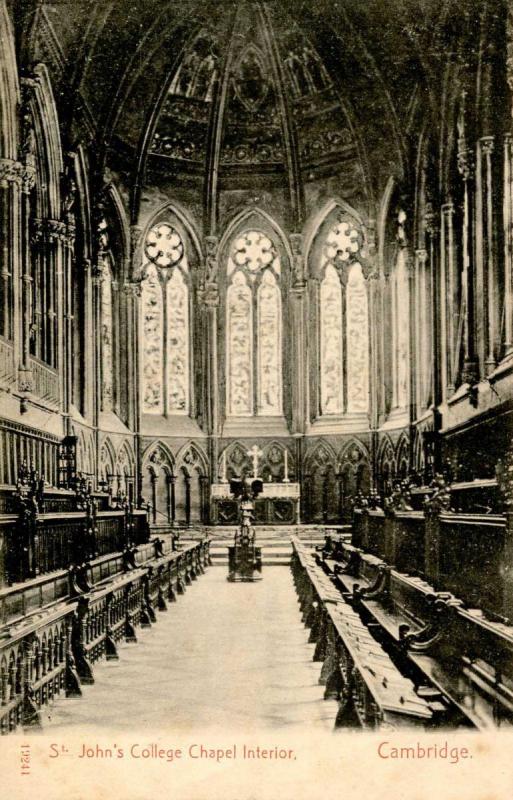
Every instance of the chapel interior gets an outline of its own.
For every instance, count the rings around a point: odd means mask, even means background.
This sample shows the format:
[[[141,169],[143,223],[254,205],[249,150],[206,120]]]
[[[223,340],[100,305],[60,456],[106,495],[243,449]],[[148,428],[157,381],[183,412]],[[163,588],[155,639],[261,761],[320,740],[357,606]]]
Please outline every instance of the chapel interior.
[[[216,719],[228,727],[251,724],[368,730],[511,729],[513,707],[513,9],[505,0],[49,0],[0,0],[0,733],[113,722],[124,727],[173,720],[184,728]],[[241,503],[232,487],[258,482],[247,517],[261,556],[260,581],[227,582],[228,552],[241,523]],[[140,674],[163,686],[158,705]]]

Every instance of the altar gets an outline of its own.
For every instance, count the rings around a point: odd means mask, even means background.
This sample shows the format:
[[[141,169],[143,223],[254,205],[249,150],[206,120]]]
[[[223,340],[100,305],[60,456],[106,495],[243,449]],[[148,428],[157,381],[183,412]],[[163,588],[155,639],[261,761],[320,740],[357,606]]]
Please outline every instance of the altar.
[[[263,484],[263,491],[255,501],[254,516],[254,525],[274,524],[300,524],[300,487],[298,483],[271,482]],[[231,495],[229,483],[216,483],[211,486],[211,504],[213,524],[224,525],[236,525],[238,521],[238,505]]]
[[[255,501],[254,506],[254,525],[291,525],[300,524],[300,484],[288,480],[288,466],[286,457],[285,462],[285,479],[279,482],[275,481],[263,482],[263,489]],[[219,482],[211,484],[211,519],[213,524],[220,525],[237,525],[239,521],[238,503],[233,497],[230,490],[230,485],[226,475],[226,464],[222,463],[221,468],[221,474]],[[263,454],[255,445],[248,453],[253,463],[252,475],[245,477],[259,479],[259,460]]]

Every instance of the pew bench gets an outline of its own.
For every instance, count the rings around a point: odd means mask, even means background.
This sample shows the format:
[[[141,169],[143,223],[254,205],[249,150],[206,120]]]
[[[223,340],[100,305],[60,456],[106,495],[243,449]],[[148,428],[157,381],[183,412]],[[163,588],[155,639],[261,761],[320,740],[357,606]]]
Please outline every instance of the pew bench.
[[[412,681],[402,674],[362,620],[358,612],[347,603],[318,559],[316,552],[307,549],[296,537],[292,537],[293,552],[292,569],[305,624],[310,628],[310,640],[316,643],[313,659],[323,662],[319,681],[326,686],[325,697],[333,697],[339,701],[339,709],[334,726],[357,726],[369,729],[399,729],[412,726],[429,727],[445,709],[439,702],[429,702],[418,694]]]
[[[343,545],[335,559],[317,557],[323,569],[387,648],[391,647],[400,666],[418,682],[423,680],[439,692],[454,711],[456,723],[484,730],[501,726],[510,727],[513,723],[513,625],[494,619],[479,609],[465,607],[464,603],[449,592],[437,592],[424,579],[402,573],[353,546]]]
[[[152,545],[146,553],[149,557],[146,562],[135,563],[143,554],[133,554],[133,564],[124,564],[125,571],[102,578],[86,590],[70,595],[71,579],[66,575],[67,596],[58,598],[15,619],[11,618],[0,630],[0,733],[5,734],[22,727],[41,726],[41,708],[60,694],[75,696],[81,695],[81,684],[94,683],[93,665],[102,658],[118,658],[117,644],[121,641],[136,642],[136,627],[150,626],[158,619],[155,610],[166,611],[166,601],[174,601],[210,564],[208,540],[191,544],[179,551],[164,552],[164,544]]]

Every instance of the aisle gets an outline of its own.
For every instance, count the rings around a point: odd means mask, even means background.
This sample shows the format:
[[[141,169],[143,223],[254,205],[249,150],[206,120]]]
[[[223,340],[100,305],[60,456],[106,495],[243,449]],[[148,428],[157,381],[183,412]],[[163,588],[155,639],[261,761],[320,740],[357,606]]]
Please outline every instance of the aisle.
[[[224,568],[214,567],[190,587],[185,596],[158,616],[158,623],[150,629],[138,630],[139,643],[120,646],[120,661],[102,662],[95,666],[95,685],[83,687],[83,698],[60,698],[52,708],[43,710],[43,724],[47,734],[106,724],[125,731],[164,728],[179,730],[207,727],[246,731],[256,728],[280,729],[297,724],[326,731],[332,730],[337,702],[323,700],[323,687],[317,683],[321,665],[312,661],[314,645],[307,643],[308,633],[301,621],[290,571],[284,567],[268,568],[262,582],[251,584],[229,584]]]

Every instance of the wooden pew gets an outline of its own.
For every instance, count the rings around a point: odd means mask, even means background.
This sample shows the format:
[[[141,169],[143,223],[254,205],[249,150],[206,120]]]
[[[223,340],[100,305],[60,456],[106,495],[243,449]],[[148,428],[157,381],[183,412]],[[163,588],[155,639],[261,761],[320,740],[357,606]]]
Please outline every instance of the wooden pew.
[[[305,623],[310,629],[310,640],[315,642],[314,660],[322,661],[320,682],[326,686],[325,697],[335,697],[339,702],[339,711],[335,722],[336,726],[357,726],[373,730],[383,727],[395,729],[416,726],[424,728],[432,725],[435,714],[442,710],[439,705],[434,708],[416,692],[414,684],[399,671],[381,645],[377,642],[354,609],[347,603],[317,560],[315,552],[304,547],[297,538],[293,537],[292,571]]]
[[[463,724],[485,730],[500,725],[506,727],[513,725],[513,626],[506,622],[487,616],[482,610],[468,607],[452,593],[437,591],[424,579],[402,573],[362,550],[343,543],[337,550],[337,560],[330,559],[325,551],[318,558],[324,570],[374,633],[394,655],[396,663],[417,682],[424,680],[425,684],[439,691],[448,707],[452,709],[454,724]]]
[[[40,709],[59,694],[81,695],[81,683],[94,683],[93,665],[102,658],[118,658],[117,646],[120,641],[137,642],[136,628],[140,626],[150,626],[158,620],[157,611],[166,611],[168,601],[174,602],[179,594],[186,592],[186,586],[204,572],[209,563],[209,544],[208,540],[191,544],[179,552],[165,552],[163,547],[154,547],[152,560],[136,564],[124,572],[101,580],[90,590],[74,596],[48,603],[42,608],[37,608],[0,628],[0,732],[5,734],[22,727],[41,726]]]

